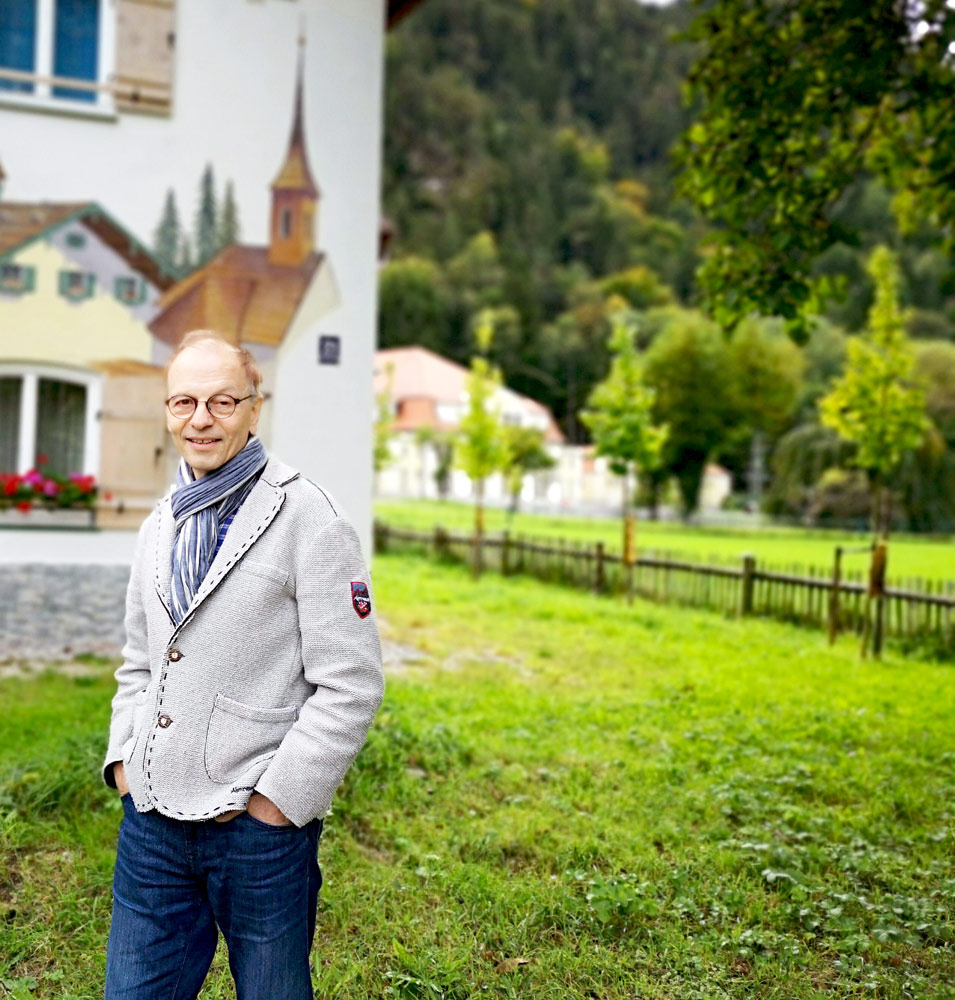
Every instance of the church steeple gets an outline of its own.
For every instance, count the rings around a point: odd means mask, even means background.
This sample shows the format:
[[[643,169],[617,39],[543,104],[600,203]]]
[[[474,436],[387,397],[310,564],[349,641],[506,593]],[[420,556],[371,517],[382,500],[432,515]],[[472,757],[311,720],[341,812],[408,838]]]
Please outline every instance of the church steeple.
[[[319,190],[313,178],[308,160],[304,128],[303,93],[304,38],[300,38],[297,77],[292,130],[285,160],[272,185],[272,211],[268,259],[270,263],[295,266],[301,264],[316,247],[316,238]]]

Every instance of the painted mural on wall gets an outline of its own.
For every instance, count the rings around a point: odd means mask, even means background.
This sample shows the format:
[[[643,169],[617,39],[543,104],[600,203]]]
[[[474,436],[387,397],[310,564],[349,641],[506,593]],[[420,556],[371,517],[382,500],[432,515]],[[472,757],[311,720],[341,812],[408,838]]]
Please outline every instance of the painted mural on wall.
[[[191,236],[179,226],[171,191],[150,250],[98,203],[14,202],[5,200],[0,186],[0,476],[4,476],[0,506],[36,506],[53,497],[54,484],[82,483],[88,488],[82,502],[90,502],[89,484],[98,485],[101,524],[137,524],[171,479],[176,457],[166,439],[163,413],[164,365],[179,340],[188,330],[211,327],[252,352],[262,368],[265,386],[273,385],[281,349],[340,302],[328,257],[317,248],[320,193],[309,162],[304,120],[303,61],[300,54],[288,148],[272,183],[268,242],[264,246],[238,243],[238,212],[230,183],[221,206],[216,205],[212,164],[203,172],[195,231]],[[266,409],[259,433],[269,446],[271,412]]]

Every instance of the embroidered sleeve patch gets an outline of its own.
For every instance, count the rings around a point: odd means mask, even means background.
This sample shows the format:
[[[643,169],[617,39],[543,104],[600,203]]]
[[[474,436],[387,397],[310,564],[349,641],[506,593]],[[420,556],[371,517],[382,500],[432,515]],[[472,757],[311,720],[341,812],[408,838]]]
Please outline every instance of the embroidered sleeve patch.
[[[351,584],[351,594],[353,606],[360,618],[365,618],[371,613],[371,601],[369,591],[367,585],[363,582],[352,581]]]

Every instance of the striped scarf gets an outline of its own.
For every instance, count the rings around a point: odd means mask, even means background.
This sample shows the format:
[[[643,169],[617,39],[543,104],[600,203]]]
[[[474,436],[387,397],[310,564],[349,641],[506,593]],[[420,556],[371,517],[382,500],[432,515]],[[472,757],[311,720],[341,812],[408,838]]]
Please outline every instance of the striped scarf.
[[[267,453],[258,437],[251,436],[245,447],[222,466],[197,479],[184,458],[180,460],[176,487],[171,497],[172,511],[176,524],[176,536],[172,551],[172,614],[177,625],[183,621],[194,597],[209,569],[216,553],[219,524],[234,514],[248,496],[267,460]]]

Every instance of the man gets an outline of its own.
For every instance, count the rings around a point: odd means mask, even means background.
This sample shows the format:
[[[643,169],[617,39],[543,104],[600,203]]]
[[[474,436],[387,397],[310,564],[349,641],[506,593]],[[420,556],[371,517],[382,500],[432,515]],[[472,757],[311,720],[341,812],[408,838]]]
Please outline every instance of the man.
[[[176,485],[140,530],[127,596],[125,661],[119,668],[103,778],[122,795],[124,815],[118,842],[106,976],[106,1000],[192,1000],[198,995],[222,929],[239,1000],[301,1000],[312,997],[309,962],[321,876],[316,858],[323,817],[336,788],[363,743],[382,696],[381,659],[368,576],[354,531],[325,492],[279,461],[268,457],[255,433],[261,409],[260,375],[251,355],[207,330],[188,334],[167,368],[167,426],[181,458]]]

